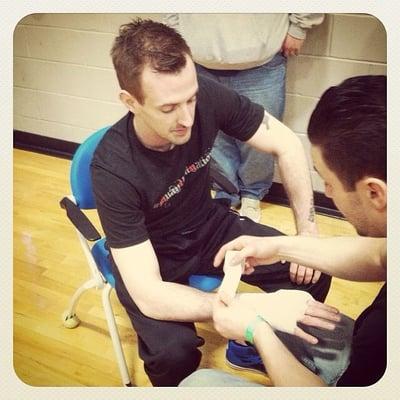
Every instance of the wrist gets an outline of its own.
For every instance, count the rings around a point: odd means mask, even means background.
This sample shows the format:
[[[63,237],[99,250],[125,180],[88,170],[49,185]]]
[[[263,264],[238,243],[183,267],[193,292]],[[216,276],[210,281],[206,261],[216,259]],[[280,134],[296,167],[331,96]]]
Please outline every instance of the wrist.
[[[259,328],[261,326],[266,324],[266,321],[259,315],[257,315],[254,319],[250,321],[245,329],[244,335],[245,341],[253,345],[255,344],[255,338],[256,332]]]
[[[289,25],[288,34],[288,35],[295,39],[300,40],[304,40],[306,37],[307,32],[306,29],[303,28],[298,25],[292,23]]]
[[[310,235],[308,236],[318,235],[318,228],[316,223],[315,220],[313,220],[307,219],[309,220],[303,221],[304,222],[298,224],[297,229],[297,231],[298,235]],[[312,218],[314,217],[309,217]]]
[[[266,341],[272,335],[274,335],[274,331],[273,329],[266,320],[263,320],[263,322],[257,325],[253,333],[253,343],[256,348],[258,348],[262,347],[262,343]]]
[[[273,238],[275,247],[274,250],[277,258],[281,261],[287,261],[286,256],[287,256],[287,252],[286,250],[288,246],[288,240],[290,240],[291,236],[277,236]]]

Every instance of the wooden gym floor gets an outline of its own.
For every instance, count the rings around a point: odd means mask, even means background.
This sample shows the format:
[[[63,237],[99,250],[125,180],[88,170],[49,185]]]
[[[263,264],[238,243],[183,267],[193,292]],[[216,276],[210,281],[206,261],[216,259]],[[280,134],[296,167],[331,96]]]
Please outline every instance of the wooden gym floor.
[[[14,150],[14,241],[13,302],[14,324],[14,369],[18,377],[30,386],[120,386],[121,382],[101,303],[100,293],[93,289],[82,296],[77,311],[82,323],[75,329],[67,329],[63,327],[61,316],[74,292],[90,275],[75,232],[58,203],[62,196],[70,193],[68,176],[70,161],[21,150]],[[334,279],[326,302],[337,307],[344,313],[354,318],[371,302],[381,287],[381,283],[355,283]],[[201,367],[218,368],[266,385],[270,384],[268,378],[258,374],[233,370],[225,365],[225,351],[226,341],[214,331],[211,323],[197,323],[199,335],[205,337],[206,343],[202,348],[203,356]],[[137,338],[124,311],[113,290],[112,303],[131,376],[132,383],[137,386],[151,386],[137,353]],[[273,226],[287,234],[295,234],[290,208],[264,203],[262,209],[262,222]],[[346,221],[317,215],[321,235],[355,235],[354,229]],[[240,290],[255,291],[251,286],[241,284]]]

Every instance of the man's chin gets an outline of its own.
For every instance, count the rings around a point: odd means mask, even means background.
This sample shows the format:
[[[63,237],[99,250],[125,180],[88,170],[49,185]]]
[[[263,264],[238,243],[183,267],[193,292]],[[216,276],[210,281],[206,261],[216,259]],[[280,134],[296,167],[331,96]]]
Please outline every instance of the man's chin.
[[[191,136],[191,130],[184,135],[180,136],[175,136],[174,139],[174,144],[177,145],[182,145],[186,143],[190,140]]]

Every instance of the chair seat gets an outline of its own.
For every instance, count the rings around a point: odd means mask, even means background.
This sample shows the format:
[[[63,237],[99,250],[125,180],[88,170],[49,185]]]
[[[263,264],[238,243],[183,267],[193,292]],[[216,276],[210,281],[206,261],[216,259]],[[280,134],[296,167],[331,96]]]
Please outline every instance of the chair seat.
[[[222,277],[206,275],[193,275],[189,277],[189,284],[190,286],[206,292],[210,292],[214,290],[220,286],[222,279]]]

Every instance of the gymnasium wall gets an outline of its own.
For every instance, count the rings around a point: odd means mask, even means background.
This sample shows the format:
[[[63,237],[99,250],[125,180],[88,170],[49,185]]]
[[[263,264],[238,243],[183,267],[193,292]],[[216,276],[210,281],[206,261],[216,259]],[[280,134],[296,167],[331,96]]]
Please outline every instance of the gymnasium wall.
[[[22,19],[16,27],[14,34],[14,129],[56,139],[80,143],[93,131],[118,120],[126,111],[118,99],[118,85],[113,69],[109,53],[113,39],[120,25],[137,16],[161,20],[163,14],[33,14]],[[309,117],[318,99],[325,89],[353,75],[372,74],[386,74],[386,32],[379,20],[370,15],[352,14],[327,14],[323,24],[311,30],[300,55],[288,61],[287,98],[284,122],[299,135],[309,156],[309,143],[306,136],[306,130]],[[323,184],[309,163],[315,191],[323,192]],[[280,181],[277,173],[274,180]]]

